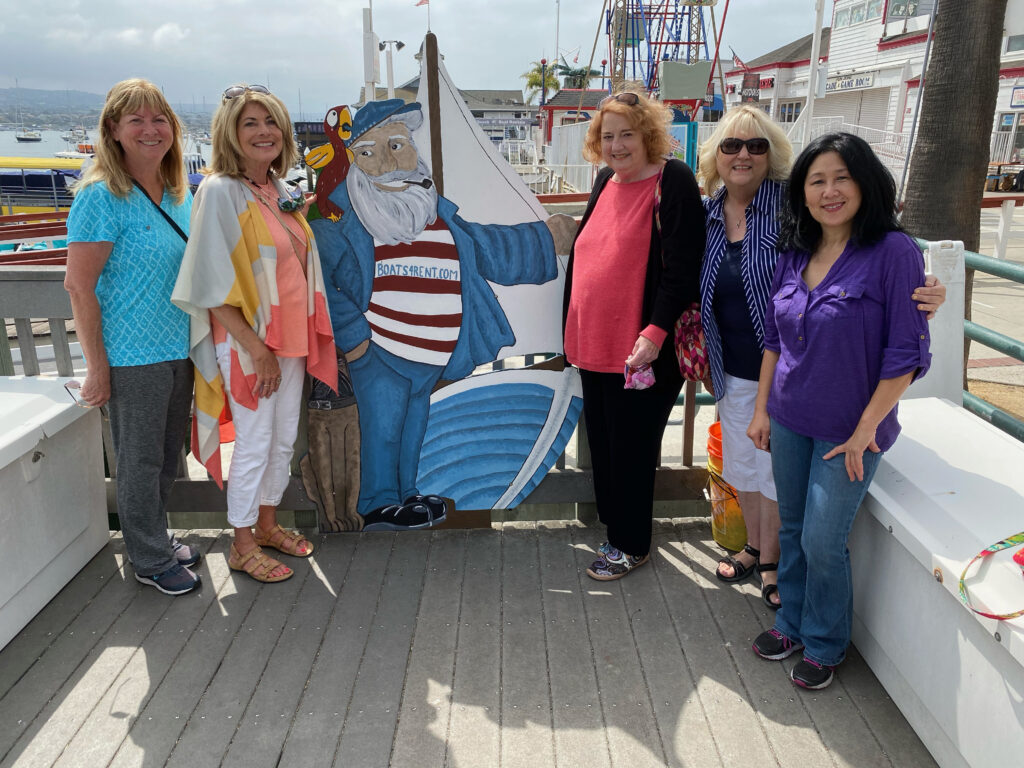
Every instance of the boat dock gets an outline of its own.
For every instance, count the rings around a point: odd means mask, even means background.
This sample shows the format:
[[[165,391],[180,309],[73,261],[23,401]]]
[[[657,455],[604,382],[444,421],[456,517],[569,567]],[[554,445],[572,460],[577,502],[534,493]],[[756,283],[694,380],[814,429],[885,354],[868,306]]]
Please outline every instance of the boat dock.
[[[190,531],[183,538],[204,552],[201,591],[171,598],[135,582],[117,535],[0,654],[0,766],[356,766],[360,768],[540,766],[804,766],[922,768],[936,764],[854,648],[832,686],[820,692],[798,691],[786,676],[796,657],[781,663],[761,661],[748,646],[773,620],[752,581],[736,587],[717,582],[712,571],[721,550],[713,543],[707,517],[657,521],[651,564],[616,582],[598,583],[583,574],[601,540],[599,526],[570,522],[496,524],[489,529],[315,536],[316,552],[307,563],[288,558],[297,575],[285,583],[265,586],[227,569],[228,531]]]

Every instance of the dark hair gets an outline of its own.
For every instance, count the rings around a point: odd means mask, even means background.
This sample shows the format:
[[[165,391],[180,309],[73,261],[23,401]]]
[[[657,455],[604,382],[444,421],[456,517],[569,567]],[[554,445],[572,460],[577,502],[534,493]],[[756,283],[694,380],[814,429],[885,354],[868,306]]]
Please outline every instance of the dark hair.
[[[811,215],[806,206],[804,186],[810,167],[817,158],[824,153],[835,152],[842,158],[861,195],[861,202],[852,222],[851,238],[860,244],[869,245],[879,242],[889,231],[903,231],[897,219],[895,182],[891,174],[863,139],[848,133],[831,133],[816,138],[802,151],[795,162],[786,188],[785,201],[781,212],[780,249],[813,252],[821,240],[822,234],[821,226]]]

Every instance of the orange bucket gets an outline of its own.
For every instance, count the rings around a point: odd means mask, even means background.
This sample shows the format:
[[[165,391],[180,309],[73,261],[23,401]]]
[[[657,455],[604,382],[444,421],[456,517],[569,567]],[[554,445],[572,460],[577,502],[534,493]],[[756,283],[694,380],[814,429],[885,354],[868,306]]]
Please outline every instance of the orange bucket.
[[[736,490],[722,478],[722,447],[720,422],[715,422],[709,428],[708,445],[708,484],[705,493],[712,505],[711,521],[713,538],[719,545],[728,550],[740,551],[747,542],[747,532]]]

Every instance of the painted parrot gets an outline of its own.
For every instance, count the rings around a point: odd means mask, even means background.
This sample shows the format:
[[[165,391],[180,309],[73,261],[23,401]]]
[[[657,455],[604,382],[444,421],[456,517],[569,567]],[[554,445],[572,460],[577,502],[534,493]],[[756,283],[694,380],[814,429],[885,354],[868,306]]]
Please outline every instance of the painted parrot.
[[[339,220],[343,212],[330,201],[329,196],[338,185],[345,181],[352,158],[350,153],[343,142],[352,136],[352,116],[347,104],[330,108],[325,117],[323,127],[329,143],[312,148],[305,156],[305,163],[318,172],[315,189],[316,195],[316,204],[321,216],[335,222]]]

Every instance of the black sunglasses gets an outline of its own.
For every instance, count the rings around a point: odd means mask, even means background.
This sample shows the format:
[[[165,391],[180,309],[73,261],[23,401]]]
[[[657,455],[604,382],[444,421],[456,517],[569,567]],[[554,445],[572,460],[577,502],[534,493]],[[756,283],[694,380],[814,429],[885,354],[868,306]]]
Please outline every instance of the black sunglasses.
[[[636,93],[630,92],[623,92],[617,94],[611,95],[604,98],[599,102],[599,109],[603,108],[608,102],[616,101],[624,104],[628,106],[636,106],[639,102],[639,97]]]
[[[264,94],[271,94],[270,90],[265,86],[257,84],[252,85],[233,85],[224,90],[222,97],[223,100],[230,100],[243,95],[247,91]]]
[[[745,145],[750,155],[762,155],[767,153],[770,147],[769,141],[764,138],[754,138],[745,140],[733,137],[722,139],[719,145],[719,149],[723,154],[730,155],[738,154]]]

